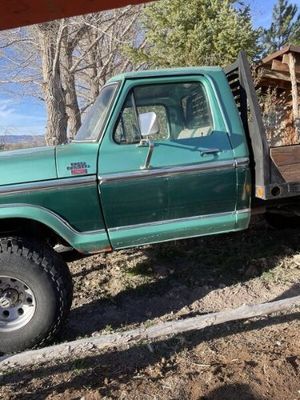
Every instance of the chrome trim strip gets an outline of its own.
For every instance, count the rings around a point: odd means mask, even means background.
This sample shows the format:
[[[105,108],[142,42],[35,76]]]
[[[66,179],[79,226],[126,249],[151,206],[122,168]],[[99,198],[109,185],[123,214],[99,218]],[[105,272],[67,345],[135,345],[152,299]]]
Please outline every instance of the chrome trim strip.
[[[210,162],[193,165],[188,165],[177,167],[169,167],[137,171],[121,173],[116,173],[99,176],[99,180],[100,184],[108,182],[114,182],[122,180],[142,178],[155,177],[164,177],[169,176],[176,175],[188,172],[204,172],[212,170],[216,171],[221,170],[232,169],[236,168],[236,163],[233,159],[228,161],[220,161]]]
[[[6,204],[0,205],[0,209],[4,208],[13,208],[24,207],[29,208],[38,209],[44,212],[53,217],[75,235],[82,235],[101,234],[106,232],[106,230],[104,229],[96,230],[80,232],[75,229],[65,220],[60,216],[51,210],[48,209],[42,206],[29,204],[25,203],[12,203],[10,204]],[[0,215],[0,219],[4,219],[7,217],[1,218],[1,216]]]
[[[84,186],[88,186],[96,182],[96,175],[92,175],[88,176],[84,176],[65,178],[60,178],[43,181],[23,183],[17,184],[6,185],[0,186],[0,194],[11,194],[27,192],[45,190],[50,190],[54,188],[69,187]]]
[[[206,214],[198,216],[194,216],[190,217],[173,219],[158,221],[156,221],[148,223],[144,223],[133,225],[129,225],[120,227],[108,228],[108,232],[116,232],[122,230],[134,229],[142,227],[148,227],[167,224],[179,222],[187,222],[196,220],[200,220],[208,218],[217,217],[223,217],[232,215],[232,216],[243,213],[247,213],[251,212],[251,211],[250,207],[246,209],[238,210],[230,212],[226,212],[211,214]]]
[[[238,215],[245,213],[252,213],[252,209],[250,208],[245,208],[247,209],[236,210],[235,214],[236,213]]]
[[[116,173],[99,176],[99,183],[113,182],[130,179],[135,179],[152,177],[165,177],[169,176],[176,175],[188,172],[204,172],[208,171],[213,170],[215,171],[241,167],[245,167],[249,165],[249,158],[240,158],[235,160],[210,162],[193,165],[188,165],[177,167],[169,167],[137,171],[121,173]]]

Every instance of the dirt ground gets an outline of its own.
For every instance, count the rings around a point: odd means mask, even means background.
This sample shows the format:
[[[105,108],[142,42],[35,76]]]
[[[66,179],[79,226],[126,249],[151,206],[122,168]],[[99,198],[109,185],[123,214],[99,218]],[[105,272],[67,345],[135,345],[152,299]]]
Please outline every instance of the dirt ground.
[[[64,341],[91,335],[126,329],[142,324],[149,326],[157,322],[182,318],[238,306],[247,303],[257,303],[300,294],[300,230],[275,230],[259,220],[246,232],[174,242],[104,255],[97,255],[68,263],[74,277],[75,289],[73,308],[58,341]],[[11,371],[0,374],[0,399],[66,399],[97,400],[101,399],[158,400],[300,400],[300,311],[295,309],[288,313],[249,321],[226,324],[152,343],[143,343],[137,346],[103,352],[89,352],[78,359],[71,359],[58,363],[36,365],[21,372]]]

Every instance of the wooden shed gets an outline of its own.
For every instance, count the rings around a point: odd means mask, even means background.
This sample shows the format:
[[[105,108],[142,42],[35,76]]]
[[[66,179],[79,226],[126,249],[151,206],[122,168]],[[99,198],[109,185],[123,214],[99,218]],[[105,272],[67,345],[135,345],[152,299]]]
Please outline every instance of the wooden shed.
[[[262,111],[268,141],[271,146],[278,146],[300,144],[300,115],[299,111],[300,99],[300,46],[288,45],[282,49],[273,53],[262,59],[260,63],[256,65],[254,73],[255,77],[255,82]]]

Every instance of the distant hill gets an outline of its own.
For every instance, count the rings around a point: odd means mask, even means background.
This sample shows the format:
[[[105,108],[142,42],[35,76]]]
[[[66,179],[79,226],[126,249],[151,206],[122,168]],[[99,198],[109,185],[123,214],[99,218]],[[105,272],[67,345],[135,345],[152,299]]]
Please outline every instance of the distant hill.
[[[28,144],[43,145],[45,144],[45,140],[44,135],[13,135],[9,134],[11,135],[0,135],[0,145],[13,144]]]

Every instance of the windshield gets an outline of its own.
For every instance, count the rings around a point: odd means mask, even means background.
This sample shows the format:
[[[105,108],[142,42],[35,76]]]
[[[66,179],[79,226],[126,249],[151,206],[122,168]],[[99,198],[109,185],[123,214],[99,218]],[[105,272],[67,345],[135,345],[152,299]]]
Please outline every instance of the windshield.
[[[116,84],[111,84],[104,87],[103,88],[94,104],[85,117],[81,126],[76,136],[75,137],[74,141],[84,141],[97,140],[102,132],[107,117],[118,85]]]

